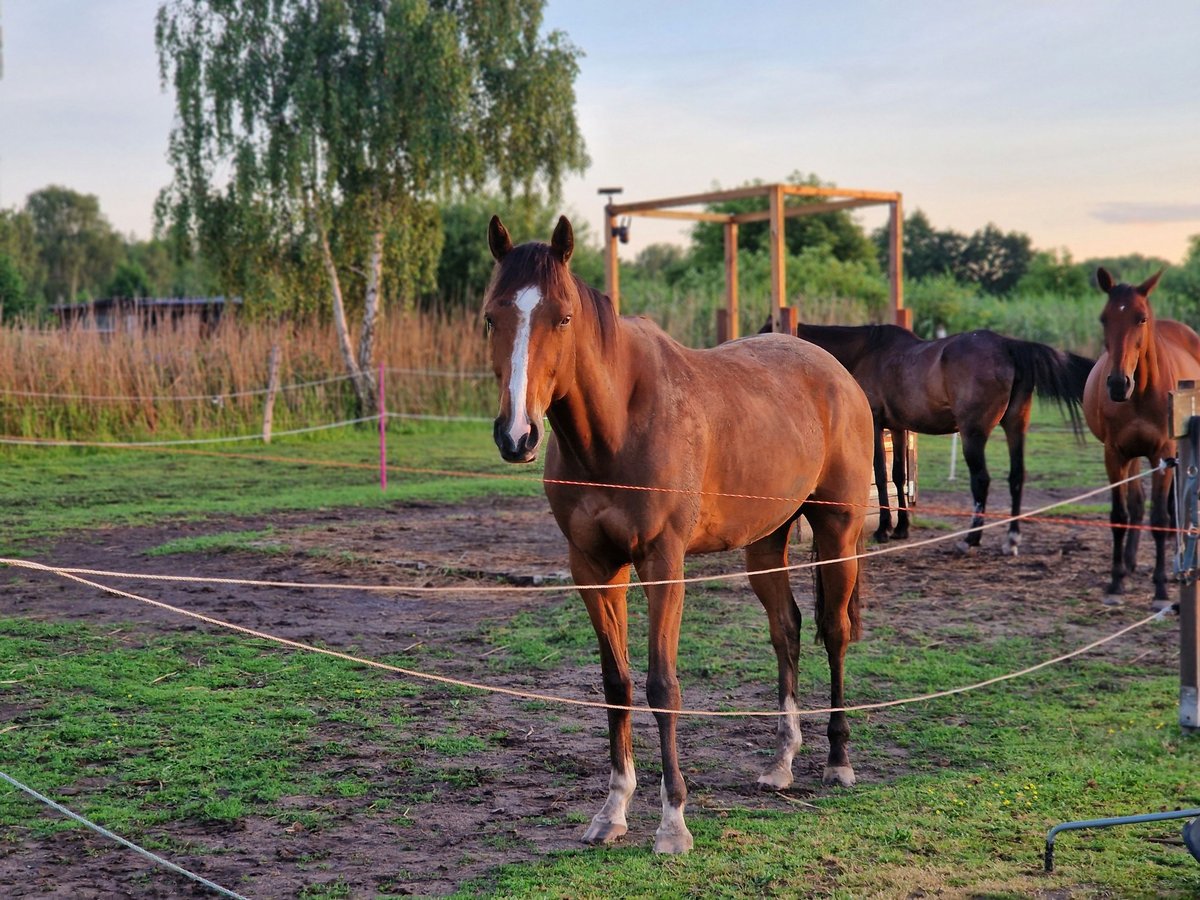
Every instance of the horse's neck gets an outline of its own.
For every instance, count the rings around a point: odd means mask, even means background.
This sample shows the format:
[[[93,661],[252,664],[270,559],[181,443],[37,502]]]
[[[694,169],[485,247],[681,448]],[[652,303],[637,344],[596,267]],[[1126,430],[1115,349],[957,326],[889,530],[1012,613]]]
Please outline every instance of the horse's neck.
[[[808,325],[800,324],[797,328],[797,336],[821,347],[831,354],[848,369],[853,368],[864,354],[870,338],[869,332],[855,328],[832,326]]]
[[[551,404],[548,414],[562,453],[590,470],[600,467],[617,454],[624,443],[628,426],[630,405],[641,373],[640,366],[655,358],[644,345],[645,337],[637,326],[613,316],[607,325],[588,313],[581,324],[585,332],[576,339],[573,379],[565,395]]]

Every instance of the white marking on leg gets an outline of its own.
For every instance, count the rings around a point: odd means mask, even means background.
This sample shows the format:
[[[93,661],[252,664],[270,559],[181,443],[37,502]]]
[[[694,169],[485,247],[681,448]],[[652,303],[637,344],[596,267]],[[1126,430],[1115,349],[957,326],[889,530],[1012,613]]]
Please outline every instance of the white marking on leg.
[[[509,437],[515,445],[532,428],[527,406],[528,370],[532,312],[542,300],[541,290],[535,286],[529,286],[519,292],[513,302],[519,316],[518,325],[511,358],[512,367],[509,384],[511,419],[509,430]]]
[[[693,846],[693,838],[685,823],[683,803],[677,806],[670,803],[665,786],[665,778],[660,783],[660,794],[662,805],[662,821],[656,832],[654,852],[673,854],[688,852]]]
[[[802,745],[802,735],[799,724],[798,707],[793,698],[788,697],[783,702],[777,728],[776,755],[770,766],[758,779],[758,783],[769,789],[783,790],[793,782],[792,765],[795,754]]]

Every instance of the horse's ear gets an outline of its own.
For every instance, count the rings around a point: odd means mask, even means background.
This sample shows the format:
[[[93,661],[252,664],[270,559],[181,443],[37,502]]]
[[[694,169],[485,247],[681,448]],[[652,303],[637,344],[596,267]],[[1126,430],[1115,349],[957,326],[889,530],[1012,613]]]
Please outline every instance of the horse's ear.
[[[493,215],[489,223],[488,232],[488,241],[491,252],[495,260],[500,261],[513,247],[512,240],[507,230],[501,221],[498,215]]]
[[[568,219],[564,216],[560,216],[552,237],[551,244],[552,249],[561,261],[566,264],[572,255],[574,246],[573,229]]]
[[[1099,267],[1097,271],[1097,282],[1100,289],[1106,293],[1110,293],[1114,285],[1114,282],[1109,272],[1103,267]]]
[[[1150,293],[1156,286],[1165,269],[1160,269],[1157,273],[1150,277],[1136,288],[1137,292],[1144,297],[1149,297]]]

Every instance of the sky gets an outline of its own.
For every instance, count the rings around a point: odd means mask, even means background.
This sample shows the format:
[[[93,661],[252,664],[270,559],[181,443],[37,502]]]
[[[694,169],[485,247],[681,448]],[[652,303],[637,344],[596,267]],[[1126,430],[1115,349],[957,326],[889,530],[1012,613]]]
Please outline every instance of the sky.
[[[603,202],[596,189],[620,185],[625,203],[810,174],[841,187],[902,192],[906,212],[922,209],[935,227],[969,233],[989,223],[1029,234],[1038,249],[1068,250],[1075,259],[1140,252],[1180,262],[1200,227],[1200,3],[1190,0],[1076,0],[795,2],[639,0],[549,0],[544,27],[563,31],[584,54],[575,87],[578,115],[592,165],[563,185],[563,210],[599,240]],[[156,0],[0,0],[4,68],[0,84],[0,209],[21,206],[29,193],[54,183],[97,196],[110,222],[125,235],[150,237],[154,197],[172,178],[165,153],[173,116],[173,96],[160,85],[153,35]],[[630,259],[651,242],[686,242],[686,225],[638,217],[621,258]],[[858,218],[869,229],[882,222],[882,213],[867,211]]]

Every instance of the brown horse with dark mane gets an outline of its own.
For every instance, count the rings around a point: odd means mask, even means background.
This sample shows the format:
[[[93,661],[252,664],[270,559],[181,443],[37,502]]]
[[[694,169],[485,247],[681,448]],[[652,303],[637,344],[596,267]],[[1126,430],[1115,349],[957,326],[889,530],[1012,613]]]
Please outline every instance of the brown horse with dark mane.
[[[1104,333],[1105,349],[1088,378],[1083,409],[1090,429],[1103,444],[1108,478],[1114,485],[1137,474],[1142,456],[1155,468],[1151,484],[1151,524],[1155,543],[1154,604],[1158,608],[1169,601],[1166,589],[1165,539],[1175,513],[1170,500],[1174,469],[1160,467],[1161,461],[1175,457],[1176,442],[1169,432],[1168,394],[1180,380],[1200,379],[1200,337],[1186,325],[1170,319],[1156,319],[1148,299],[1161,277],[1161,271],[1137,286],[1117,282],[1103,267],[1097,271],[1098,286],[1109,296],[1100,318]],[[1108,594],[1123,594],[1125,577],[1134,572],[1145,500],[1141,479],[1112,488],[1112,574]]]
[[[874,475],[881,506],[876,541],[907,538],[910,520],[905,499],[906,455],[902,450],[893,454],[892,478],[899,498],[895,530],[891,532],[891,513],[887,501],[887,474],[882,430],[892,431],[894,448],[905,448],[908,431],[935,435],[960,433],[975,509],[970,532],[962,546],[966,551],[979,546],[991,479],[985,459],[985,446],[992,431],[1000,424],[1006,434],[1010,458],[1009,481],[1013,517],[1020,514],[1025,473],[1024,444],[1035,394],[1065,406],[1077,433],[1083,432],[1079,411],[1084,385],[1094,361],[1038,343],[1009,338],[984,329],[929,341],[895,325],[824,326],[800,324],[796,335],[827,350],[851,372],[869,398],[874,420]],[[1019,522],[1011,522],[1002,551],[1016,555],[1020,540]]]
[[[569,544],[569,561],[598,639],[606,701],[614,707],[630,707],[633,697],[627,643],[627,591],[631,564],[643,582],[649,613],[649,667],[646,694],[658,723],[662,763],[662,818],[653,846],[657,853],[685,853],[693,844],[683,814],[687,791],[677,758],[676,723],[682,702],[676,664],[684,595],[684,555],[745,547],[751,586],[765,608],[778,665],[779,716],[775,757],[758,781],[778,790],[792,783],[792,758],[801,744],[796,685],[801,619],[786,573],[789,534],[798,515],[809,521],[820,566],[816,580],[816,630],[826,649],[831,673],[831,707],[843,707],[843,663],[848,644],[860,634],[860,553],[871,471],[860,447],[870,438],[871,412],[861,390],[845,370],[825,351],[781,335],[756,336],[704,351],[684,348],[646,319],[617,317],[610,299],[571,274],[572,228],[560,217],[551,242],[514,245],[499,218],[492,217],[488,240],[497,264],[483,307],[501,399],[493,435],[503,460],[533,462],[543,441],[543,416],[554,430],[546,452],[545,487],[552,511]],[[611,769],[607,799],[582,836],[587,843],[609,843],[627,832],[626,810],[635,787],[630,710],[608,710]],[[831,714],[825,783],[849,785],[856,779],[846,751],[849,732],[844,711]]]

